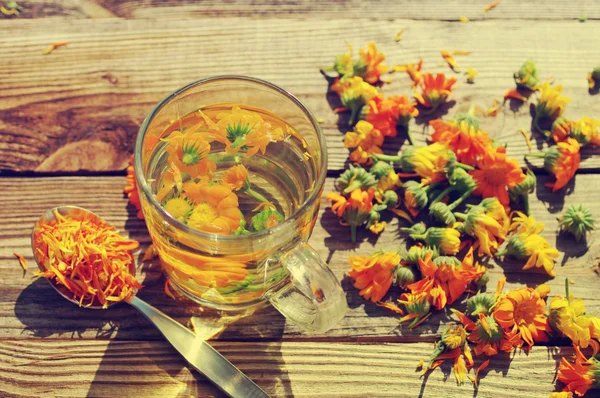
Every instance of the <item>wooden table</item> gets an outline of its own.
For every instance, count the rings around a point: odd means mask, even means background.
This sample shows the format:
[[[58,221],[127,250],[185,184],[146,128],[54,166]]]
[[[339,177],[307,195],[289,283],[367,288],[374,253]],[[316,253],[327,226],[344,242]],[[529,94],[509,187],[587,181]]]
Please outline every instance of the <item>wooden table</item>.
[[[69,204],[90,208],[146,246],[150,243],[144,224],[123,197],[124,172],[140,123],[154,104],[174,89],[200,78],[222,74],[245,74],[267,79],[295,93],[323,122],[330,155],[328,191],[344,166],[348,153],[326,93],[327,85],[317,68],[330,65],[335,55],[345,52],[344,39],[357,48],[375,40],[392,65],[424,59],[426,70],[450,72],[441,64],[440,49],[457,49],[474,51],[458,61],[479,71],[475,85],[466,84],[461,74],[449,115],[466,110],[472,102],[487,107],[513,85],[512,75],[528,57],[535,60],[543,77],[552,77],[565,86],[565,93],[573,99],[566,112],[572,118],[600,115],[600,98],[587,93],[586,73],[600,64],[598,49],[600,7],[587,0],[529,2],[507,0],[485,15],[482,10],[487,1],[414,1],[386,0],[370,3],[359,1],[209,1],[22,0],[22,15],[0,19],[0,210],[0,396],[220,396],[220,392],[189,368],[148,322],[125,305],[101,313],[77,308],[59,297],[45,280],[32,279],[31,227],[44,210],[58,205]],[[377,249],[400,247],[396,221],[378,239],[363,233],[357,246],[350,243],[350,235],[324,206],[310,242],[338,276],[347,294],[350,310],[345,320],[324,335],[304,335],[270,307],[231,325],[211,344],[273,396],[544,397],[553,390],[559,357],[573,353],[565,341],[553,341],[547,346],[537,346],[530,352],[495,356],[478,389],[469,384],[457,387],[448,365],[421,379],[415,369],[418,360],[427,358],[439,333],[451,319],[447,313],[437,312],[424,325],[411,332],[400,326],[395,315],[361,299],[346,276],[348,254],[370,254]],[[584,201],[600,219],[599,150],[585,149],[580,172],[564,193],[551,194],[542,184],[550,179],[540,171],[531,213],[547,225],[544,235],[564,253],[557,266],[557,277],[549,282],[556,294],[563,294],[564,277],[573,279],[572,292],[585,300],[590,313],[600,312],[597,269],[600,246],[593,236],[588,247],[556,240],[557,216],[566,205]],[[530,129],[529,108],[511,109],[507,106],[496,118],[484,118],[481,126],[500,142],[508,144],[508,153],[521,159],[528,150],[518,128]],[[174,302],[162,293],[163,280],[155,264],[137,269],[146,285],[140,296],[185,324],[198,309]],[[506,274],[507,289],[544,282],[540,275],[519,272],[519,263],[491,267],[490,287]],[[409,93],[409,80],[405,74],[394,74],[386,93]],[[31,269],[24,275],[12,253],[23,253]],[[48,55],[40,55],[51,43],[68,40],[69,44]],[[420,144],[428,137],[422,126],[412,126]],[[399,44],[393,38],[400,28],[408,28]],[[459,16],[468,16],[472,22],[460,23]]]

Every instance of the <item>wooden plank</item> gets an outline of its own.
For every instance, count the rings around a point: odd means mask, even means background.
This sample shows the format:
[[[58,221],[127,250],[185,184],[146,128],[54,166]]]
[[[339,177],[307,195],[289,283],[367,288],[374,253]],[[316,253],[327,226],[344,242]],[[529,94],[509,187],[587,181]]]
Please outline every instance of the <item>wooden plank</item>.
[[[142,221],[135,218],[135,213],[122,196],[123,177],[48,177],[44,178],[0,178],[0,272],[0,338],[13,338],[35,336],[54,338],[77,338],[160,339],[159,333],[144,319],[124,304],[105,311],[92,311],[78,308],[60,298],[45,280],[32,281],[32,271],[24,275],[12,252],[22,253],[28,260],[31,270],[35,269],[30,248],[31,228],[39,216],[48,208],[66,204],[79,205],[96,212],[118,228],[146,246],[150,241]],[[350,309],[346,318],[325,335],[307,336],[269,307],[230,325],[219,338],[228,340],[287,339],[366,340],[385,337],[400,341],[432,341],[451,319],[446,313],[436,312],[427,323],[411,332],[399,326],[397,317],[388,311],[362,299],[347,277],[349,255],[368,255],[379,249],[395,250],[405,245],[394,221],[379,238],[364,231],[359,234],[360,244],[352,246],[348,229],[342,228],[324,203],[310,243],[327,262],[345,289]],[[600,300],[595,289],[600,278],[592,269],[600,257],[597,233],[589,240],[590,250],[586,252],[585,244],[576,244],[570,240],[558,240],[556,236],[557,222],[556,217],[563,206],[584,202],[596,217],[600,214],[600,203],[592,198],[600,196],[600,186],[596,183],[598,175],[576,176],[574,193],[563,198],[548,191],[543,185],[547,178],[539,178],[538,201],[532,196],[532,214],[546,225],[544,236],[566,253],[557,266],[557,277],[549,282],[555,294],[563,294],[565,277],[573,280],[572,293],[584,299],[589,313],[600,312]],[[140,293],[141,297],[185,324],[195,315],[212,319],[194,305],[175,302],[164,295],[161,274],[157,264],[144,264],[137,271],[146,286]],[[508,277],[507,289],[528,285],[534,286],[548,279],[543,275],[519,271],[521,264],[510,262],[500,266],[492,265],[489,289],[493,291],[498,280],[504,275]],[[333,180],[327,179],[326,191],[332,190]],[[393,290],[390,297],[398,297],[400,290]]]
[[[527,31],[522,21],[488,21],[459,24],[447,22],[394,20],[389,22],[366,20],[331,20],[324,24],[318,20],[270,19],[268,23],[250,18],[206,19],[200,20],[143,20],[125,21],[117,19],[73,20],[57,24],[51,20],[0,21],[0,29],[6,33],[0,38],[2,79],[0,85],[0,170],[31,171],[123,170],[142,120],[156,102],[175,89],[199,78],[223,74],[242,74],[260,77],[280,85],[295,94],[319,117],[324,119],[323,128],[327,138],[331,170],[342,169],[348,153],[343,146],[338,117],[331,109],[340,104],[328,103],[327,84],[317,68],[330,65],[336,55],[345,51],[344,39],[358,47],[372,40],[377,42],[391,64],[413,62],[423,57],[426,71],[449,71],[440,65],[440,49],[473,50],[471,55],[458,58],[463,67],[472,66],[479,70],[475,85],[464,84],[464,75],[456,75],[460,82],[454,96],[457,103],[447,116],[466,111],[472,103],[486,108],[513,85],[512,74],[529,57],[536,61],[544,79],[551,76],[565,86],[565,94],[573,98],[566,115],[573,118],[600,114],[600,103],[587,92],[586,73],[600,63],[594,40],[598,25],[594,23],[546,22],[527,23]],[[518,128],[529,128],[531,121],[527,105],[513,113],[507,106],[499,117],[485,119],[481,126],[500,142],[508,144],[509,155],[521,158],[527,149]],[[386,94],[411,94],[410,83],[406,74],[394,74],[393,84],[383,87]],[[598,149],[584,150],[583,168],[600,168]],[[68,41],[69,45],[46,56],[40,54],[51,42]],[[411,124],[420,145],[428,136],[422,125]],[[395,32],[402,27],[409,28],[400,44],[394,42]],[[394,143],[385,147],[389,151],[398,150]],[[117,77],[118,83],[111,83],[107,76]]]
[[[239,0],[223,2],[215,0],[204,1],[200,3],[192,0],[128,0],[124,1],[118,0],[25,0],[18,2],[25,8],[19,18],[41,18],[51,16],[59,16],[73,18],[83,18],[98,15],[99,11],[91,10],[92,6],[123,18],[195,18],[211,16],[216,17],[291,18],[306,17],[322,19],[341,18],[399,18],[423,20],[444,20],[457,21],[461,15],[474,20],[497,19],[542,20],[581,19],[600,19],[600,12],[592,3],[582,0],[571,2],[567,4],[558,1],[536,2],[521,2],[517,0],[504,0],[492,11],[484,13],[482,9],[492,1],[480,0],[466,3],[458,0],[445,1],[441,4],[433,0],[414,2],[406,0],[400,1],[387,0],[375,2],[362,2],[358,0],[349,0],[341,2],[331,0],[315,2],[308,0],[285,2],[270,0],[253,1]]]
[[[430,396],[463,397],[475,394],[479,397],[542,397],[555,390],[554,379],[561,356],[573,356],[573,349],[569,347],[534,347],[529,355],[522,352],[494,357],[489,367],[483,372],[478,391],[468,380],[463,386],[457,386],[450,365],[446,364],[425,378],[420,378],[415,364],[422,359],[426,360],[433,349],[431,344],[368,343],[364,344],[326,342],[211,342],[221,353],[250,377],[270,395],[280,397],[401,397]],[[216,396],[224,396],[196,373],[189,370],[181,357],[164,341],[148,342],[126,341],[62,341],[33,339],[23,340],[5,340],[0,340],[0,395],[12,397],[49,395],[72,396]],[[476,365],[483,361],[477,358]]]

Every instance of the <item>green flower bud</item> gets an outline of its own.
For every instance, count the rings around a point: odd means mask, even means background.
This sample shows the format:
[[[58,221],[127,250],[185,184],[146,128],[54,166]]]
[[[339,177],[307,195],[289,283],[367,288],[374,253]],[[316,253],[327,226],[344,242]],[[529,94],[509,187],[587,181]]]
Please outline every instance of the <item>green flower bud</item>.
[[[426,315],[430,310],[431,306],[427,299],[427,295],[423,294],[422,296],[415,300],[408,301],[404,301],[405,306],[408,313],[413,314]]]
[[[384,161],[378,161],[371,167],[370,172],[372,174],[377,178],[381,178],[388,175],[391,170],[392,172],[393,168],[392,164]]]
[[[544,154],[544,169],[550,173],[552,172],[558,159],[559,159],[561,155],[557,145],[549,147]]]
[[[429,252],[434,260],[439,254],[438,250],[434,247],[412,246],[404,256],[402,256],[404,264],[418,265],[419,259],[424,259]]]
[[[454,267],[457,267],[461,265],[461,261],[456,258],[457,257],[451,256],[439,256],[433,260],[433,263],[437,266],[446,265],[450,265]]]
[[[283,222],[284,218],[282,214],[275,210],[268,209],[260,212],[255,215],[251,218],[250,225],[250,231],[261,231],[266,229],[271,228]]]
[[[350,165],[349,167],[336,181],[337,186],[347,194],[357,189],[367,189],[377,184],[376,177],[360,166],[356,166]]]
[[[402,171],[406,173],[410,173],[414,172],[415,169],[413,164],[412,163],[412,159],[414,155],[416,148],[415,146],[410,146],[402,150],[400,157],[400,164]]]
[[[492,308],[496,303],[496,298],[494,294],[488,293],[479,293],[472,297],[467,300],[467,311],[470,316],[476,316],[480,314],[487,316],[491,315]]]
[[[427,206],[429,200],[427,195],[427,191],[416,181],[408,181],[403,184],[405,191],[404,198],[407,206],[416,210],[420,210]]]
[[[489,272],[486,270],[480,277],[475,280],[475,283],[478,288],[482,288],[487,285],[487,284],[489,281]]]
[[[530,90],[534,90],[537,85],[538,81],[538,72],[536,66],[532,60],[527,60],[521,67],[518,71],[514,73],[514,79],[517,86],[521,88],[525,88]]]
[[[399,265],[395,270],[394,275],[396,282],[398,286],[404,288],[408,285],[414,283],[417,279],[417,271],[413,269],[410,265],[406,266]]]
[[[391,190],[390,190],[383,192],[383,198],[381,203],[376,204],[373,208],[378,211],[394,208],[397,206],[399,200],[398,195],[395,191]]]
[[[372,210],[369,214],[367,223],[366,228],[368,229],[374,224],[379,221],[381,217],[379,212],[375,210]]]
[[[526,178],[522,182],[517,184],[513,187],[508,189],[511,198],[514,202],[519,196],[531,193],[535,189],[536,183],[536,177],[534,173],[529,168],[526,174]]]
[[[453,225],[456,221],[456,219],[450,208],[445,204],[441,202],[438,202],[431,205],[429,210],[429,214],[431,218],[437,220],[447,226]]]
[[[453,189],[462,193],[475,189],[477,186],[477,184],[473,177],[466,171],[464,169],[455,167],[452,173],[449,177],[449,184],[455,187]]]
[[[354,71],[354,67],[353,62],[351,58],[351,54],[341,54],[336,57],[334,63],[334,68],[337,73],[341,76],[352,76]]]
[[[561,229],[573,235],[577,241],[584,240],[588,232],[594,230],[594,220],[590,210],[581,204],[573,205],[567,208],[560,222]]]

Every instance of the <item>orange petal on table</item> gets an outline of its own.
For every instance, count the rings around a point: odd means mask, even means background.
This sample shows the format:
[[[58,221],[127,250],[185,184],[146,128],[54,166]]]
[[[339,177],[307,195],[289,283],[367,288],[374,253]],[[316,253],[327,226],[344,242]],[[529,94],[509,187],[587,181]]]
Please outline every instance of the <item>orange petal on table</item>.
[[[479,378],[479,373],[485,369],[486,368],[487,368],[490,363],[490,361],[489,359],[485,361],[476,369],[475,374],[474,381],[473,381],[475,386],[478,386]]]
[[[388,309],[401,315],[404,315],[404,311],[399,307],[396,305],[392,303],[386,302],[376,302],[376,305]]]
[[[451,53],[454,55],[468,55],[472,53],[472,51],[458,50],[453,50]]]
[[[18,260],[20,264],[20,265],[23,269],[25,272],[27,269],[27,264],[25,259],[21,254],[14,252],[13,253],[13,254]]]
[[[398,209],[390,209],[391,212],[404,219],[411,223],[413,222],[412,219],[409,214],[408,215],[405,211]]]
[[[513,99],[525,102],[527,101],[527,98],[522,95],[515,89],[510,89],[512,90],[508,90],[504,95],[504,101],[506,101],[508,99]]]
[[[484,13],[485,13],[493,9],[499,4],[501,0],[494,0],[484,8]]]
[[[167,296],[174,300],[176,300],[175,296],[173,294],[170,288],[171,282],[170,280],[166,280],[164,286],[164,291]]]

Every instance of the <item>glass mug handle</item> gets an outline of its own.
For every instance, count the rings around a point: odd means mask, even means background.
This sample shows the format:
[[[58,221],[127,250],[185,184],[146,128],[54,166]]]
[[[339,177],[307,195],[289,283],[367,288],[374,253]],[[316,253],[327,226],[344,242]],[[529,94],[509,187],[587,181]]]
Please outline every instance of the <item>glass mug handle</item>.
[[[291,282],[280,289],[269,298],[270,303],[282,314],[293,323],[310,333],[321,333],[328,330],[339,322],[345,315],[348,308],[345,294],[336,277],[315,251],[308,244],[304,244],[283,255],[280,260],[283,265],[289,272],[291,276]]]

